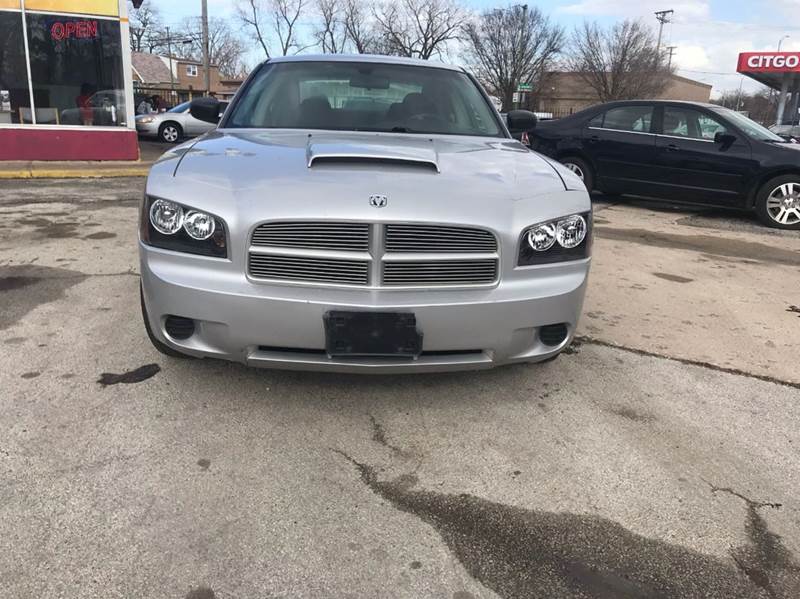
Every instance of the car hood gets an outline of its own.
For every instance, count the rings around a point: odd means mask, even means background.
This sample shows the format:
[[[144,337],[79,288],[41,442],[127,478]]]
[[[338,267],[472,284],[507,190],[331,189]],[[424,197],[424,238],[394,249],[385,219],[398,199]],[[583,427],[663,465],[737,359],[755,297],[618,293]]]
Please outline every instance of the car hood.
[[[564,182],[550,163],[513,140],[492,138],[390,134],[285,130],[279,131],[229,131],[217,130],[175,154],[178,164],[173,171],[178,180],[215,187],[245,194],[253,190],[279,192],[287,198],[312,195],[333,199],[342,194],[396,194],[418,197],[422,189],[431,197],[456,194],[488,200],[514,200],[565,190]]]

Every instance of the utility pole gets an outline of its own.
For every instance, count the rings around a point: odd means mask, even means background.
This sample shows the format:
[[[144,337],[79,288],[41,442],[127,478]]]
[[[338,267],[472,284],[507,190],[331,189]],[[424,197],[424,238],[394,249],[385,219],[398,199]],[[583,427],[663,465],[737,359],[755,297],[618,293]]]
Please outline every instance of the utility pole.
[[[170,27],[165,27],[166,34],[166,38],[168,49],[168,53],[170,76],[170,83],[171,93],[170,102],[174,101],[175,91],[174,68],[174,60],[172,50],[172,41],[170,33]]]
[[[671,67],[671,64],[673,56],[677,47],[678,46],[669,46],[665,48],[668,52],[668,71]]]
[[[209,95],[211,90],[210,77],[209,36],[208,9],[208,0],[202,0],[202,34],[203,60],[205,79],[205,85],[206,95]]]
[[[670,9],[669,10],[657,11],[654,13],[656,17],[659,22],[659,28],[657,46],[656,59],[656,63],[660,65],[660,54],[663,28],[665,24],[670,22],[670,17],[674,14],[674,10]]]

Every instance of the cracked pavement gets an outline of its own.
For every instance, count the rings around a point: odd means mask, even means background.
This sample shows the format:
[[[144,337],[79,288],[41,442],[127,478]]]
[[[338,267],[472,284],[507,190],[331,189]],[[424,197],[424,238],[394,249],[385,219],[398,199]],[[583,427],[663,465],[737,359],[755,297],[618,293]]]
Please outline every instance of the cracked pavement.
[[[595,258],[579,343],[555,362],[464,374],[364,377],[255,370],[221,362],[171,360],[150,348],[139,317],[135,221],[143,180],[0,182],[0,544],[0,596],[213,599],[265,597],[601,598],[724,597],[791,599],[800,596],[800,368],[800,320],[791,308],[800,302],[800,236],[763,229],[745,215],[678,209],[628,200],[597,198]]]

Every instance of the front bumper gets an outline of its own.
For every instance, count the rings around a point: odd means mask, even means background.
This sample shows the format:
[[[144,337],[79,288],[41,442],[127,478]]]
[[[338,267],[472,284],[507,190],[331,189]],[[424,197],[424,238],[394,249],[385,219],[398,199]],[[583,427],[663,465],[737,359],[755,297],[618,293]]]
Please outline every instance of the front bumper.
[[[153,122],[147,123],[136,122],[136,128],[138,135],[146,137],[157,137],[160,124],[157,120]]]
[[[186,354],[230,360],[261,367],[326,371],[386,373],[484,369],[508,363],[545,360],[561,352],[574,336],[586,288],[590,259],[531,268],[524,276],[502,281],[490,289],[412,290],[330,288],[254,283],[243,272],[215,269],[208,261],[220,261],[157,249],[140,243],[142,285],[145,305],[153,334],[166,345]],[[324,314],[330,310],[363,311],[409,311],[415,313],[418,326],[424,335],[423,354],[416,359],[330,359],[325,352]],[[187,340],[172,339],[165,331],[164,323],[168,314],[195,319],[196,333]],[[538,335],[540,326],[566,323],[569,337],[556,347],[543,344]]]

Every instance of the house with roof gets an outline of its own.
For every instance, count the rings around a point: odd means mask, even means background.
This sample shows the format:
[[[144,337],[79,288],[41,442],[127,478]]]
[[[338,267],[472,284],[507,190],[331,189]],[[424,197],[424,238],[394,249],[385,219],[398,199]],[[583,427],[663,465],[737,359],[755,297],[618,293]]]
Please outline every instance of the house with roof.
[[[132,52],[132,76],[134,88],[137,97],[156,95],[161,96],[167,104],[173,106],[205,94],[205,72],[202,62],[189,58],[171,57],[139,52]],[[210,93],[223,100],[231,99],[243,81],[238,79],[222,78],[218,65],[209,66],[210,82]]]

